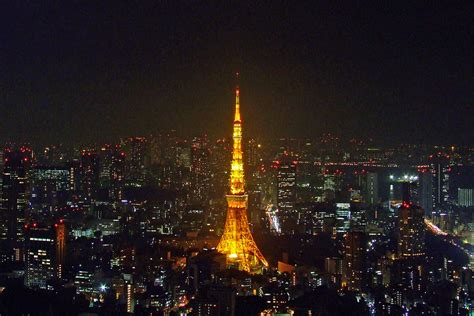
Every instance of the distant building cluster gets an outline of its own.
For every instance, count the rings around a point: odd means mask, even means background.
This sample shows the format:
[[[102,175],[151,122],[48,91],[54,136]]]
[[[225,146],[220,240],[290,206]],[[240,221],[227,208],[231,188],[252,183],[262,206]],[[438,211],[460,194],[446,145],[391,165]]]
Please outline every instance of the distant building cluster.
[[[161,134],[123,139],[114,144],[104,144],[77,148],[55,145],[39,148],[34,145],[6,145],[1,153],[0,248],[0,314],[32,314],[22,299],[39,297],[34,306],[43,314],[72,312],[77,314],[240,315],[467,315],[473,312],[474,224],[474,152],[473,148],[398,145],[391,148],[377,148],[359,141],[344,142],[332,135],[324,135],[318,140],[298,139],[258,140],[242,136],[242,152],[235,152],[232,138],[213,139],[204,135],[184,139],[172,131]],[[218,246],[225,229],[228,253]],[[234,242],[246,242],[245,247],[233,246]],[[245,214],[245,222],[238,219]]]

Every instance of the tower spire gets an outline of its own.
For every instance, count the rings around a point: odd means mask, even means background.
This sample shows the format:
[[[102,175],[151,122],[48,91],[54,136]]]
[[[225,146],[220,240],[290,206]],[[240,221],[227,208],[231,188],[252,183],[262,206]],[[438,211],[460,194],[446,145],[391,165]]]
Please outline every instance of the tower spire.
[[[241,120],[240,113],[240,104],[239,99],[240,91],[238,86],[236,86],[235,93],[236,97],[235,102],[235,113],[234,122],[239,121]]]
[[[231,173],[230,194],[244,194],[244,175],[243,164],[242,141],[242,123],[240,113],[240,101],[239,103],[240,91],[237,85],[235,92],[235,113],[233,125],[233,149],[232,154]],[[238,72],[237,77],[238,79]]]
[[[240,113],[240,100],[239,102],[240,97],[239,80],[239,72],[236,72],[236,80],[237,82],[235,90],[235,112],[234,123],[235,121],[239,121],[241,120]]]
[[[242,123],[240,115],[240,106],[239,99],[240,93],[238,85],[236,91],[235,114],[233,125],[233,144],[231,168],[230,179],[230,192],[226,197],[228,206],[225,226],[223,234],[217,248],[218,251],[226,255],[227,264],[241,270],[252,272],[260,272],[262,267],[267,267],[268,263],[258,248],[252,236],[247,218],[247,211],[248,197],[245,193],[242,144]]]

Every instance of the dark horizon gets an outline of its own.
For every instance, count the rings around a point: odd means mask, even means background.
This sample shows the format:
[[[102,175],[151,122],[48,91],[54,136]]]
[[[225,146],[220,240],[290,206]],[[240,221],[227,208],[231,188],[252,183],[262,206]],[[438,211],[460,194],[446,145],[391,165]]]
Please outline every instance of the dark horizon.
[[[106,141],[134,135],[144,135],[174,129],[186,136],[205,134],[215,137],[230,137],[233,106],[234,72],[241,72],[242,109],[246,136],[259,138],[298,137],[316,138],[326,131],[345,138],[374,138],[375,143],[387,146],[400,143],[473,145],[474,134],[471,123],[473,117],[474,85],[471,13],[474,5],[442,5],[426,7],[422,5],[380,4],[373,6],[351,5],[344,8],[307,2],[296,5],[265,3],[256,4],[184,5],[176,4],[165,6],[148,1],[125,4],[105,1],[100,3],[37,4],[12,2],[1,4],[2,20],[0,63],[0,108],[4,122],[0,126],[1,140],[28,140],[42,144],[62,142],[69,144]]]

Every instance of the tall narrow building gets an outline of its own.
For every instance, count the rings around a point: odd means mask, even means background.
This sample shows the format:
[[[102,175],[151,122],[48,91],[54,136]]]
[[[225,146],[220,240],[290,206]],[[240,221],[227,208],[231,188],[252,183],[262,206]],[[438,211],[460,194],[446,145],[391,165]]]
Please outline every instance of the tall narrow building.
[[[65,225],[62,220],[52,226],[46,225],[42,225],[35,223],[31,225],[25,225],[25,247],[26,251],[25,274],[24,283],[27,288],[52,289],[49,282],[62,278],[64,270],[66,236]]]
[[[450,198],[449,195],[449,180],[451,171],[450,160],[450,156],[446,154],[442,153],[438,153],[430,158],[430,165],[433,178],[432,179],[434,208],[439,209],[445,206]]]
[[[122,200],[123,196],[123,191],[125,183],[125,153],[117,148],[111,153],[111,162],[109,175],[110,177],[109,197],[114,201],[118,201]]]
[[[4,152],[4,168],[2,178],[2,196],[0,206],[0,261],[5,262],[5,261],[22,262],[24,257],[23,248],[24,236],[23,231],[23,227],[26,222],[30,191],[29,184],[29,176],[32,156],[32,152],[30,148],[22,146],[18,149],[6,148]]]
[[[81,190],[84,201],[91,202],[96,200],[99,187],[99,182],[100,168],[99,157],[96,152],[87,150],[82,152],[80,164],[80,174]]]
[[[128,178],[128,182],[133,186],[140,187],[145,184],[146,172],[145,160],[146,152],[146,139],[143,137],[135,137],[130,139],[131,146],[130,161]]]
[[[224,232],[218,245],[217,250],[226,255],[227,265],[242,270],[255,273],[261,271],[262,268],[269,265],[261,253],[252,237],[249,226],[247,216],[248,195],[245,192],[242,144],[242,123],[240,114],[239,93],[238,86],[235,91],[236,95],[235,114],[233,126],[233,144],[230,183],[230,192],[226,197],[228,205],[227,214]]]
[[[399,236],[398,241],[398,252],[399,258],[408,258],[423,257],[425,254],[425,229],[423,216],[424,214],[423,209],[405,200],[399,208],[398,223],[398,232]]]
[[[345,281],[346,285],[349,290],[361,291],[364,287],[364,282],[366,270],[367,242],[367,238],[365,232],[359,231],[350,231],[345,234],[344,245],[344,255]]]
[[[277,167],[276,179],[277,191],[277,206],[278,208],[282,226],[282,232],[285,234],[293,234],[297,232],[298,216],[299,215],[296,208],[296,160],[286,152],[283,153],[275,163]]]

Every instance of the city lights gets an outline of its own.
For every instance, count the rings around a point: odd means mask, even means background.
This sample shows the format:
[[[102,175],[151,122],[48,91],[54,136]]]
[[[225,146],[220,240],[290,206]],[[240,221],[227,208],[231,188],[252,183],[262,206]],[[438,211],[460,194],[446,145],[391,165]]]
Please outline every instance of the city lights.
[[[0,173],[0,315],[37,315],[330,316],[463,316],[474,315],[474,75],[473,22],[474,2],[413,2],[231,1],[133,1],[3,1],[1,6],[0,93],[1,124]]]

